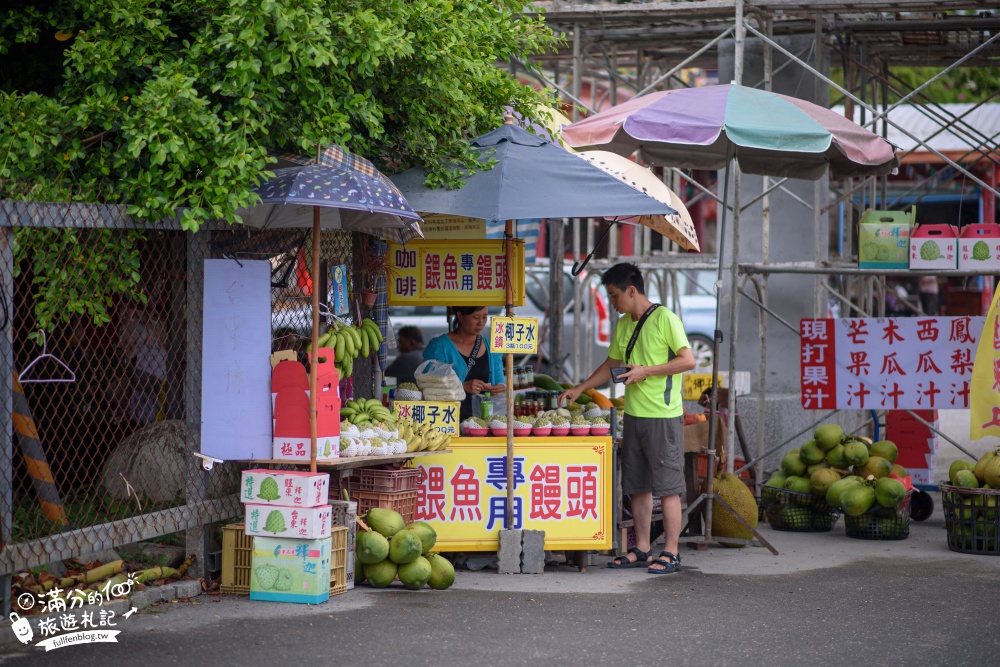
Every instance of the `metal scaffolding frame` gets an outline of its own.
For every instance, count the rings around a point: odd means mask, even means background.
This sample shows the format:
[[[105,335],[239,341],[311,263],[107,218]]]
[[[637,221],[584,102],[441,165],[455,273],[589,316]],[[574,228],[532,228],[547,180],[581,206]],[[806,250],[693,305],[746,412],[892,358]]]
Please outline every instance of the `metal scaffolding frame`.
[[[923,90],[937,78],[960,67],[995,67],[1000,65],[1000,0],[955,0],[944,3],[921,0],[800,1],[796,0],[704,0],[644,4],[536,2],[550,26],[565,38],[563,47],[534,61],[538,79],[587,111],[598,110],[606,98],[614,106],[620,86],[631,88],[635,96],[689,84],[681,75],[684,68],[716,69],[718,47],[732,36],[736,83],[742,83],[747,32],[763,44],[764,81],[747,83],[771,90],[774,50],[788,59],[781,67],[796,64],[815,77],[815,86],[828,85],[843,97],[846,115],[885,137],[890,125],[952,168],[951,177],[960,175],[1000,199],[995,180],[984,181],[971,170],[981,162],[1000,165],[994,137],[987,137],[941,105],[927,102]],[[816,279],[816,309],[828,293],[860,316],[884,315],[885,301],[872,296],[893,272],[864,270],[846,261],[824,261],[820,257],[828,212],[845,202],[858,214],[865,203],[855,203],[855,195],[870,190],[873,203],[877,189],[886,203],[887,178],[850,179],[832,188],[830,201],[821,201],[821,185],[817,182],[812,203],[795,198],[813,212],[816,261],[777,264],[769,261],[770,193],[784,189],[784,179],[764,178],[762,193],[749,202],[740,203],[740,168],[732,164],[734,198],[729,202],[674,167],[666,172],[673,177],[682,177],[732,215],[732,244],[729,347],[729,374],[734,378],[740,295],[758,307],[761,353],[757,387],[757,457],[747,465],[757,464],[759,474],[763,456],[776,450],[762,451],[764,411],[767,394],[765,367],[769,316],[799,333],[768,307],[768,276],[784,273],[842,277],[840,291]],[[953,131],[969,142],[969,151],[956,160],[934,149],[927,138],[916,137],[889,117],[893,109],[912,101],[924,101],[920,112],[939,123],[938,132]],[[739,262],[740,213],[760,202],[763,207],[763,242],[761,263]],[[812,50],[839,57],[844,64],[844,84],[839,84],[781,43],[782,38],[813,35]],[[716,268],[719,262],[689,261],[680,255],[648,257],[648,229],[641,257],[633,257],[644,271]],[[922,66],[943,68],[941,73],[908,92],[891,71],[892,66]],[[707,497],[705,531],[700,542],[711,543],[712,488],[689,508]],[[731,419],[727,426],[727,470],[733,473],[734,427]],[[580,258],[580,231],[574,227],[574,258]],[[584,79],[590,81],[590,102],[581,98]],[[934,272],[934,276],[968,276],[968,271]],[[735,414],[735,392],[729,392],[729,414]],[[617,258],[591,262],[599,270]],[[588,228],[587,243],[593,246],[593,227]],[[850,249],[851,225],[844,226]],[[756,299],[746,291],[751,283]],[[900,98],[889,104],[890,93]],[[855,290],[864,298],[851,299]],[[599,83],[608,90],[598,94]]]

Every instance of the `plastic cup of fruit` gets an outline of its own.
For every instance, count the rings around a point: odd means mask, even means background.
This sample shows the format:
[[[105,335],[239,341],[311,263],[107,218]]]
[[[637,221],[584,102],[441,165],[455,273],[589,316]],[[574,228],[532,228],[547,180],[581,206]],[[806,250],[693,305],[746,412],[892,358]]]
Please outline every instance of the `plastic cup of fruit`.
[[[542,427],[534,427],[532,430],[532,435],[536,437],[542,437],[549,436],[552,430],[552,426],[544,426]]]
[[[586,436],[590,434],[591,426],[589,425],[571,425],[570,428],[572,435],[577,436]]]
[[[464,431],[464,435],[471,437],[486,437],[490,430],[491,429],[483,427],[466,427]]]
[[[605,436],[609,435],[610,431],[610,425],[591,425],[590,435],[595,436]]]
[[[489,430],[491,436],[496,437],[507,437],[507,431],[506,427],[501,428],[491,427]]]
[[[513,429],[515,437],[526,437],[531,435],[533,429],[530,427],[526,428],[515,428]]]
[[[553,425],[551,428],[551,436],[561,437],[565,436],[569,434],[570,429],[568,425],[560,425],[562,426]]]

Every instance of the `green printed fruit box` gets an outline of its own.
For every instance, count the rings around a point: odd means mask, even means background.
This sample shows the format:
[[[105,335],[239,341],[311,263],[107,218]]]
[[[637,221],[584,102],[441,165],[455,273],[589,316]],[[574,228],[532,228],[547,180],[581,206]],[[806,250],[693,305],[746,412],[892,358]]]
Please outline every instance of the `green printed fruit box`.
[[[332,510],[330,505],[309,508],[301,507],[280,507],[258,504],[245,504],[245,531],[247,535],[270,537],[283,537],[303,539],[316,539],[330,537],[332,524]]]
[[[250,600],[287,602],[307,604],[319,604],[329,599],[332,541],[330,537],[314,540],[284,538],[254,537],[251,565]]]
[[[241,472],[240,499],[241,503],[264,504],[271,506],[296,507],[315,507],[326,505],[328,501],[330,473],[314,473],[307,471],[287,471],[264,469],[250,469]]]
[[[958,263],[958,239],[957,228],[951,225],[941,224],[922,224],[913,228],[910,238],[910,249],[909,268],[923,270],[956,270]]]
[[[915,206],[909,213],[902,211],[883,211],[867,210],[859,223],[858,243],[859,268],[883,269],[894,268],[908,269],[909,265],[910,233],[915,217]]]

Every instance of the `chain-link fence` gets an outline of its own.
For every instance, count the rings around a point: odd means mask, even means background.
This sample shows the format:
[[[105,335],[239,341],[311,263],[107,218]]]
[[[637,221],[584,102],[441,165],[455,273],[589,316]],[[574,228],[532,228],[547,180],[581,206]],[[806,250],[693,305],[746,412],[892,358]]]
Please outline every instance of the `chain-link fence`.
[[[172,221],[150,227],[134,221],[118,206],[0,201],[0,375],[0,418],[9,426],[0,433],[0,587],[5,609],[9,606],[10,575],[36,566],[186,530],[187,550],[203,557],[210,524],[238,516],[242,510],[236,495],[241,464],[229,463],[204,472],[193,452],[200,452],[202,323],[204,260],[208,258],[263,259],[272,262],[272,348],[304,351],[311,329],[310,291],[316,287],[325,303],[326,281],[310,275],[312,239],[309,230],[213,229],[188,234]],[[322,277],[337,263],[353,267],[352,233],[324,232],[321,241]],[[371,365],[359,367],[354,379],[364,385],[374,383]]]

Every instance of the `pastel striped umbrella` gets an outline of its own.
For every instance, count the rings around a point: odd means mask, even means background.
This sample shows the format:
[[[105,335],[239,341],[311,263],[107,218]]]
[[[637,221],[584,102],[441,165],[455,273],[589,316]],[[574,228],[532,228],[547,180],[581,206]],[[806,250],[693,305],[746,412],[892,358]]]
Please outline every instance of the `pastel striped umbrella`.
[[[832,111],[804,100],[733,84],[657,92],[636,98],[564,128],[563,137],[570,146],[577,148],[601,149],[627,156],[638,149],[645,161],[674,167],[698,169],[723,169],[731,157],[736,159],[742,171],[754,174],[815,180],[825,175],[828,165],[835,178],[889,174],[899,165],[894,146],[883,138]]]

